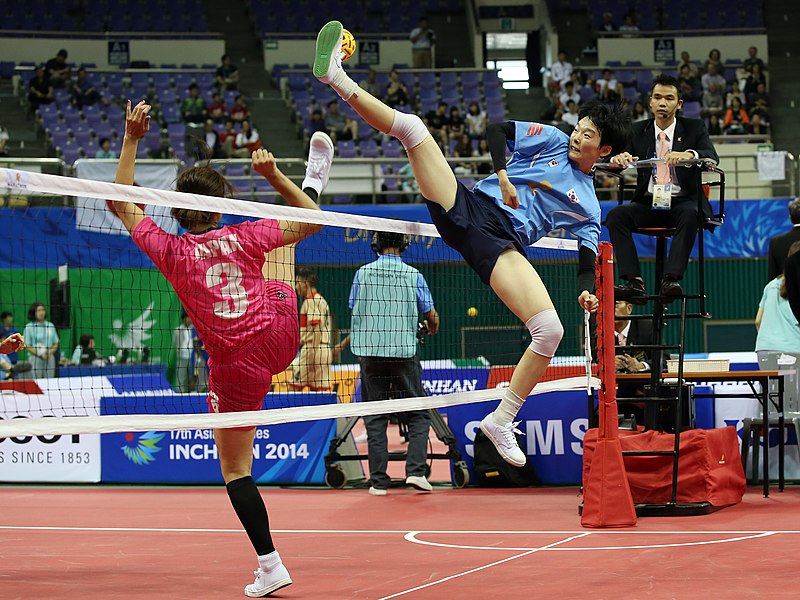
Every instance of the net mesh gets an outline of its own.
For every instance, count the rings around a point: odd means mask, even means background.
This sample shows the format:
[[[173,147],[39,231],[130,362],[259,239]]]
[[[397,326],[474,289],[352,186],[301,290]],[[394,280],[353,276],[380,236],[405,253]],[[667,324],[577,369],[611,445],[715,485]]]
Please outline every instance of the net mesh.
[[[389,213],[403,220],[324,210],[317,211],[167,191],[176,178],[175,164],[147,164],[137,170],[137,188],[112,184],[116,163],[82,160],[75,179],[0,168],[0,181],[11,195],[45,195],[59,202],[3,209],[9,228],[0,265],[3,310],[10,312],[31,348],[3,365],[0,437],[25,432],[29,434],[180,429],[253,425],[437,407],[499,398],[513,368],[530,342],[529,333],[454,251],[444,244],[427,218],[423,205],[398,207]],[[224,269],[214,278],[205,273],[212,304],[175,289],[130,237],[108,207],[109,198],[140,203],[162,230],[175,235],[181,231],[169,212],[172,207],[224,213],[222,224],[233,226],[259,218],[321,224],[326,227],[293,247],[267,253],[258,275],[284,284],[258,287],[259,293],[293,295],[295,267],[312,268],[319,296],[298,298],[301,341],[329,357],[296,356],[297,342],[271,322],[262,321],[252,307],[271,305],[246,296],[251,283]],[[377,259],[370,242],[374,231],[401,234],[410,242],[401,260],[419,270],[442,321],[438,334],[412,340],[422,363],[425,396],[359,404],[358,358],[347,348],[330,364],[331,349],[348,335],[351,324],[350,298],[357,269]],[[527,251],[549,290],[565,329],[564,340],[536,392],[586,386],[583,338],[583,314],[576,301],[576,241],[553,234]],[[263,392],[263,407],[270,410],[208,414],[208,344],[218,356],[214,369],[223,377],[233,361],[265,351],[287,355],[292,364],[267,376],[250,374],[248,394]],[[180,290],[181,258],[172,246],[158,250],[162,269]],[[402,332],[376,330],[374,356],[383,356],[387,340],[397,344]],[[218,318],[191,325],[182,323],[182,310],[202,320],[203,306],[212,307]],[[221,256],[236,249],[235,242],[222,240],[201,251]],[[45,308],[45,322],[36,322],[36,303]],[[387,287],[383,302],[398,302]],[[414,318],[422,322],[424,310],[417,305]],[[299,318],[290,311],[287,324]]]

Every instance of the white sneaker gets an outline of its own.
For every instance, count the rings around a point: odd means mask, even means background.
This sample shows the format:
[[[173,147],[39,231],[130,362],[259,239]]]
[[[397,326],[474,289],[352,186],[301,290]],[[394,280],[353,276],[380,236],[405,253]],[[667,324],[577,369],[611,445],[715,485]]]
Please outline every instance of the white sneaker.
[[[388,493],[387,489],[371,487],[369,489],[369,494],[375,496],[386,496]]]
[[[313,134],[310,141],[310,146],[308,160],[305,177],[302,184],[302,189],[311,188],[315,190],[319,196],[327,185],[331,166],[334,154],[334,145],[332,140],[326,133],[317,131]]]
[[[406,479],[406,484],[420,491],[427,492],[431,492],[433,488],[431,484],[427,480],[425,476],[408,476]]]
[[[248,597],[264,597],[274,592],[291,584],[292,581],[287,570],[282,563],[268,572],[264,571],[260,568],[253,572],[256,578],[253,584],[247,585],[244,589],[244,594]]]
[[[527,458],[519,446],[515,434],[523,433],[516,428],[519,422],[500,425],[494,421],[492,412],[481,421],[480,426],[481,430],[493,444],[503,459],[514,466],[521,467],[525,465]]]
[[[344,55],[341,48],[342,40],[343,25],[338,21],[330,21],[321,29],[317,37],[315,60],[313,67],[313,75],[322,82],[328,84],[333,80],[338,70],[342,68],[342,59]]]

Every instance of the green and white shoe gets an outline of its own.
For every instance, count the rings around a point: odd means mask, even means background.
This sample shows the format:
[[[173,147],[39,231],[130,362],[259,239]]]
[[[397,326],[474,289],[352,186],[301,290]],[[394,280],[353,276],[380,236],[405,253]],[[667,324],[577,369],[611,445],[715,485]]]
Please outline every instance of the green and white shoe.
[[[315,60],[313,68],[313,75],[322,82],[327,84],[332,82],[336,74],[342,67],[342,60],[343,56],[342,47],[342,41],[343,25],[338,21],[330,21],[321,29],[317,37]]]

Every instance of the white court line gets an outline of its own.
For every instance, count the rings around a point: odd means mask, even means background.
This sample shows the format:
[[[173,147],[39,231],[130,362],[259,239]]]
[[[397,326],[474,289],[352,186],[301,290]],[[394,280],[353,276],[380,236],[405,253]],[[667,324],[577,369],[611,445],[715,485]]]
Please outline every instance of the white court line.
[[[579,538],[593,534],[590,532],[585,532],[578,535],[575,535],[562,540],[557,541],[542,547],[529,550],[520,554],[462,572],[431,582],[387,596],[381,598],[378,600],[387,600],[417,591],[467,575],[527,556]],[[414,535],[422,532],[408,532],[409,535]]]
[[[272,529],[272,533],[301,534],[389,534],[406,535],[410,533],[418,534],[455,535],[578,535],[584,533],[590,533],[594,535],[719,535],[782,534],[800,534],[800,530],[677,530],[660,531],[607,529],[586,531],[582,530],[419,530],[371,530],[341,529]],[[20,530],[110,532],[157,532],[180,533],[241,533],[242,529],[202,528],[157,528],[135,527],[95,527],[0,525],[0,530]]]
[[[611,550],[647,549],[678,547],[685,547],[718,544],[749,540],[764,537],[769,537],[777,533],[770,531],[732,538],[714,540],[676,543],[621,546],[604,546],[561,548],[546,548],[550,551],[588,551]],[[404,536],[406,540],[417,544],[445,548],[479,550],[486,550],[525,551],[535,549],[528,547],[479,546],[453,544],[420,540],[415,536],[419,533],[431,533],[429,532],[411,532]]]

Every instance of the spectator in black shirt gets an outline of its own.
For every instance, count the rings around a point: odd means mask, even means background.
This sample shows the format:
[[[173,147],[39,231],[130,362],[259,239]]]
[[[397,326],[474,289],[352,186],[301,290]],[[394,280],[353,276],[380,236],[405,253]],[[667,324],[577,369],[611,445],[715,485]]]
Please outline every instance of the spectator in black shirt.
[[[217,69],[216,76],[217,86],[221,91],[230,90],[238,90],[239,78],[238,68],[233,64],[229,55],[226,54],[221,57],[222,65]]]
[[[447,111],[448,105],[444,102],[440,102],[435,111],[430,111],[425,115],[424,120],[430,132],[439,145],[446,149],[448,140],[447,129],[447,119],[448,121]]]
[[[70,68],[66,61],[68,54],[65,49],[60,49],[55,58],[49,59],[45,65],[45,75],[52,85],[56,87],[63,87],[70,78]]]
[[[41,65],[35,68],[35,77],[30,81],[28,99],[33,110],[37,110],[41,104],[51,104],[54,100],[54,94],[52,85],[45,75],[45,70]]]

